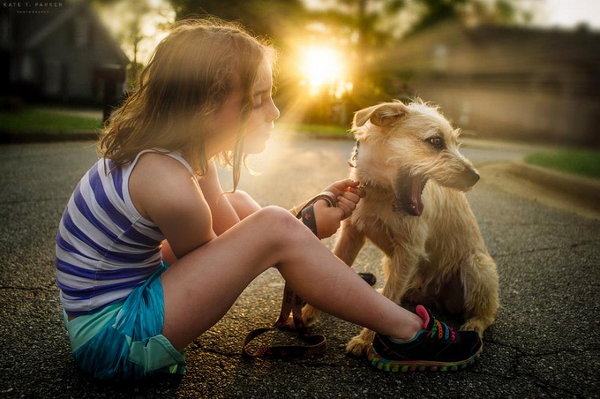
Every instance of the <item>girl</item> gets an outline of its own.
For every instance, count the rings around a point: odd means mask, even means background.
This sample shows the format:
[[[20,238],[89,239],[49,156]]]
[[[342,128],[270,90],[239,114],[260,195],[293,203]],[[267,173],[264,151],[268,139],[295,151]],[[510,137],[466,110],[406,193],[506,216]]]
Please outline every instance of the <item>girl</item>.
[[[358,182],[347,179],[333,183],[324,190],[339,206],[330,208],[325,200],[316,201],[312,207],[318,238],[288,211],[276,206],[261,207],[247,194],[236,189],[245,155],[262,152],[274,122],[280,114],[271,97],[273,50],[235,25],[215,20],[200,20],[180,23],[158,46],[140,78],[139,88],[113,113],[99,146],[102,156],[79,181],[63,213],[56,237],[56,279],[74,357],[81,368],[102,379],[134,379],[161,372],[182,374],[185,368],[184,348],[223,317],[246,286],[260,273],[275,266],[292,289],[308,302],[329,313],[378,332],[368,354],[373,364],[385,369],[464,366],[481,351],[481,341],[476,333],[458,332],[437,320],[421,305],[415,315],[377,293],[318,240],[333,234],[365,194]],[[214,165],[217,159],[233,167],[234,192],[224,194]]]

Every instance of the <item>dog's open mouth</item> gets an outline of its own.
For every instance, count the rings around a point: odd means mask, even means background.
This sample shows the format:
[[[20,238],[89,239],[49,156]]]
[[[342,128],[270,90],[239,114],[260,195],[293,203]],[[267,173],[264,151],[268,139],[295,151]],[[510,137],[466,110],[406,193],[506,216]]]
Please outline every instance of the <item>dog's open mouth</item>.
[[[395,189],[395,200],[393,206],[394,211],[404,211],[409,214],[415,216],[420,216],[425,208],[422,200],[422,193],[426,183],[427,179],[422,176],[414,175],[410,175],[406,173],[401,173],[398,177]]]

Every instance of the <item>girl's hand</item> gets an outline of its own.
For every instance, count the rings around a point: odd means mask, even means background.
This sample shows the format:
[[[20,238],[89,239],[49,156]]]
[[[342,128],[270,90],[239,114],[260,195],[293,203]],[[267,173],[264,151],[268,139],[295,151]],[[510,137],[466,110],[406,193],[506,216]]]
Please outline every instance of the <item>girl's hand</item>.
[[[361,198],[365,197],[365,192],[363,188],[358,188],[359,182],[349,179],[345,179],[336,182],[322,190],[329,191],[335,194],[337,202],[337,207],[328,207],[326,200],[320,200],[314,203],[314,208],[318,234],[319,238],[325,238],[334,234],[339,228],[342,221],[351,215]]]

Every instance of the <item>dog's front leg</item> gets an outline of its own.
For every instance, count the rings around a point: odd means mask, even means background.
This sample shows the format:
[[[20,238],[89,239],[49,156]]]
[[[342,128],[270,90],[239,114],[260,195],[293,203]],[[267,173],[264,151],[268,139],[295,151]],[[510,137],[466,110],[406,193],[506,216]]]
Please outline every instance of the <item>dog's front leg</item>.
[[[499,285],[497,269],[495,262],[487,253],[475,253],[464,266],[461,271],[461,275],[464,292],[466,322],[461,327],[462,330],[472,330],[478,332],[481,337],[487,328],[494,322],[499,304]]]
[[[386,256],[383,260],[383,266],[385,273],[388,277],[382,291],[383,295],[395,303],[400,304],[402,299],[414,277],[418,264],[420,251],[413,251],[413,253],[396,253],[390,258]],[[346,351],[355,356],[361,356],[365,354],[374,337],[374,332],[366,328],[364,328],[359,335],[352,338],[348,343],[346,347]]]
[[[342,224],[340,233],[334,248],[334,254],[337,256],[349,266],[353,263],[366,240],[364,233],[360,231],[351,223],[350,219],[346,219]],[[309,326],[314,324],[320,315],[321,311],[308,304],[303,307],[302,312],[303,319],[306,325]]]
[[[352,266],[353,263],[366,240],[364,232],[358,230],[354,224],[347,218],[342,224],[340,234],[334,248],[334,254],[347,264],[348,266]]]

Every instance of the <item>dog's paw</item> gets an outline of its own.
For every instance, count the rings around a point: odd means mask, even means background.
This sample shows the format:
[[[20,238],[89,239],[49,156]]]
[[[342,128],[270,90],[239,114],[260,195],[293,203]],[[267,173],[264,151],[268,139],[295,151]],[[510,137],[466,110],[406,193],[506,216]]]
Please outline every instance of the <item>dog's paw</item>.
[[[364,340],[362,336],[360,335],[354,337],[350,340],[346,346],[346,351],[347,353],[356,357],[361,357],[366,354],[368,348],[371,343]]]
[[[296,329],[294,321],[292,316],[290,315],[286,321],[281,327],[282,327],[285,329],[294,330]]]
[[[306,327],[309,327],[314,325],[318,319],[321,313],[321,311],[317,309],[312,306],[307,304],[302,309],[302,318],[304,322]]]
[[[460,330],[467,331],[474,331],[478,333],[480,337],[483,337],[483,333],[488,325],[482,320],[474,319],[470,319],[465,322],[460,328]]]

